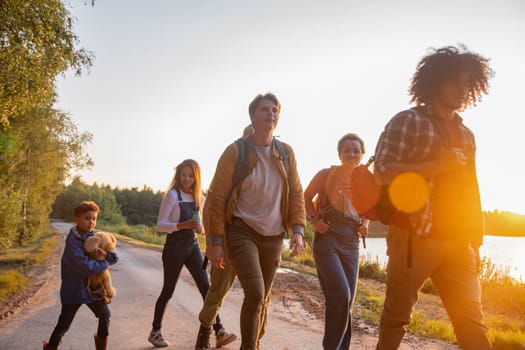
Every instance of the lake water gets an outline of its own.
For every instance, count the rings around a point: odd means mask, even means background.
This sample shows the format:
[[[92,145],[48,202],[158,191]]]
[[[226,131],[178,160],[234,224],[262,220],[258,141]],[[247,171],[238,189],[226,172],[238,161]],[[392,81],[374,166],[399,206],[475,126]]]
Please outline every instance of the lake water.
[[[512,237],[490,236],[484,236],[484,243],[480,248],[480,255],[487,258],[501,270],[518,280],[525,281],[525,237]],[[367,249],[360,248],[361,255],[370,259],[377,260],[382,265],[386,265],[387,260],[386,251],[386,238],[366,238]]]

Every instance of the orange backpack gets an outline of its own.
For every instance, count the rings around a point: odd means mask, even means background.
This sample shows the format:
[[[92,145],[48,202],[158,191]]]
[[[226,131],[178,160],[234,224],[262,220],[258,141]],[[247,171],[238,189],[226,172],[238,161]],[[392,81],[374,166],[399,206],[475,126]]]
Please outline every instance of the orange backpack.
[[[361,164],[353,170],[351,182],[351,200],[354,207],[359,214],[370,220],[380,220],[375,210],[375,208],[380,199],[381,193],[381,186],[377,184],[373,172],[369,169],[372,165],[373,159],[372,157],[367,164]]]
[[[351,182],[351,199],[355,209],[361,215],[370,220],[378,220],[387,225],[393,224],[399,227],[410,228],[409,215],[397,209],[391,202],[388,192],[388,185],[379,185],[372,170],[374,158],[372,156],[366,164],[362,164],[356,167],[353,172]]]

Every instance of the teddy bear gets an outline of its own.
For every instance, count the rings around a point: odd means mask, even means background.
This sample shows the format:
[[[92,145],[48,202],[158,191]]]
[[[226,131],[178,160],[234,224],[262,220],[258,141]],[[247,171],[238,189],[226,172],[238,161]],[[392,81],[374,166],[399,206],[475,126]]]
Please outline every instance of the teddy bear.
[[[104,257],[95,255],[94,253],[97,248],[101,248],[106,252],[114,252],[116,247],[117,240],[113,234],[105,232],[97,232],[85,240],[83,246],[87,255],[93,259],[101,261],[105,259]],[[88,291],[92,293],[96,293],[101,296],[106,304],[109,304],[116,295],[116,291],[111,282],[111,276],[108,268],[101,273],[90,275],[88,282]]]

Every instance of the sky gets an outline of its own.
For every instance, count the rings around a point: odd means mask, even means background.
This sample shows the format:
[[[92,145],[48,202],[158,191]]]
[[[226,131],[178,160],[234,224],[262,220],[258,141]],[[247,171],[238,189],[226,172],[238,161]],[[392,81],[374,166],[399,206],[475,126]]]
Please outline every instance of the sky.
[[[66,0],[65,4],[75,18],[75,30],[80,40],[79,46],[93,52],[95,59],[88,73],[78,77],[69,72],[57,80],[57,107],[70,114],[81,131],[91,132],[95,138],[85,148],[96,165],[78,173],[86,183],[97,182],[125,188],[149,186],[155,190],[165,190],[173,176],[174,167],[187,157],[197,160],[201,166],[204,190],[209,186],[219,157],[227,145],[239,137],[244,127],[249,124],[248,105],[258,93],[275,93],[282,104],[280,122],[274,134],[293,147],[304,188],[318,170],[339,163],[336,146],[340,137],[348,132],[358,133],[366,143],[365,159],[372,155],[379,135],[390,118],[400,111],[411,107],[408,88],[417,63],[430,49],[460,43],[488,58],[495,73],[489,92],[478,105],[463,112],[464,123],[476,134],[478,175],[484,210],[508,210],[525,215],[525,165],[519,156],[525,149],[524,114],[521,103],[525,70],[525,0],[358,1],[264,0],[202,0],[198,1],[156,0],[152,1],[96,0],[94,7],[86,0]]]

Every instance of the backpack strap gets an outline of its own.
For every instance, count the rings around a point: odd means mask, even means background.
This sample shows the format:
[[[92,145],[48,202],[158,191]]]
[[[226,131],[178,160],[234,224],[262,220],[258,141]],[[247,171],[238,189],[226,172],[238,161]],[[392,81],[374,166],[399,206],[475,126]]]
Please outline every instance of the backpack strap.
[[[330,188],[332,188],[335,182],[336,168],[333,166],[329,168],[330,169],[326,172],[326,176],[322,179],[324,180],[324,185],[323,190],[320,197],[320,203],[319,201],[320,206],[319,209],[321,213],[326,207],[329,204],[328,195]]]
[[[244,179],[247,175],[248,163],[248,142],[245,138],[240,138],[235,141],[238,149],[238,158],[234,172],[232,183],[232,188],[236,188],[240,181]]]
[[[232,188],[235,188],[248,174],[248,161],[249,155],[248,149],[249,145],[248,143],[248,139],[244,138],[240,138],[235,141],[238,149],[238,158],[236,166],[234,172],[232,183]],[[273,141],[276,148],[279,154],[279,159],[283,162],[285,169],[286,174],[289,180],[290,172],[290,162],[289,155],[284,144],[280,141],[274,138]]]
[[[285,171],[287,178],[289,193],[292,194],[292,188],[290,182],[290,162],[289,155],[283,142],[277,140],[274,136],[273,141],[275,146],[279,154],[279,159],[283,162],[285,169]]]
[[[283,143],[275,138],[274,139],[274,144],[276,148],[278,151],[280,160],[283,161],[284,164],[287,177],[289,178],[290,170],[290,162],[288,153]]]

